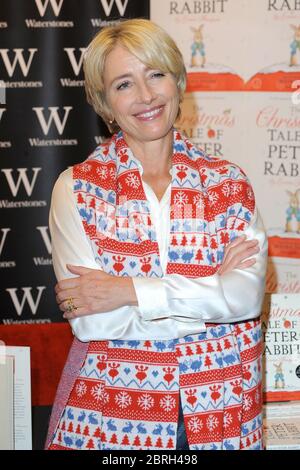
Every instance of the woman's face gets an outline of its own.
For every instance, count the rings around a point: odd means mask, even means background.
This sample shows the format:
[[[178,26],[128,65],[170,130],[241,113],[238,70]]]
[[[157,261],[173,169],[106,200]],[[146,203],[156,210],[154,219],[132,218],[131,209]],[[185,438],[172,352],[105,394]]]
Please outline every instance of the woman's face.
[[[164,73],[159,70],[149,68],[124,48],[120,46],[116,46],[107,57],[104,72],[104,82],[106,99],[112,115],[124,133],[131,138],[140,142],[148,142],[164,138],[171,130],[177,116],[179,104],[179,93],[174,76],[169,73]]]

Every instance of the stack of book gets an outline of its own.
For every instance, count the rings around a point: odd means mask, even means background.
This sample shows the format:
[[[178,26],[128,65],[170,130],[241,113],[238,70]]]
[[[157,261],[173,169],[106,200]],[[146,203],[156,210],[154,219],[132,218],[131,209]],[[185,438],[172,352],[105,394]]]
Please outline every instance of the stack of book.
[[[278,450],[300,450],[300,294],[268,294],[265,298],[262,315],[262,321],[264,345],[263,365],[264,377],[263,391],[264,395],[264,413],[265,443],[267,449]]]

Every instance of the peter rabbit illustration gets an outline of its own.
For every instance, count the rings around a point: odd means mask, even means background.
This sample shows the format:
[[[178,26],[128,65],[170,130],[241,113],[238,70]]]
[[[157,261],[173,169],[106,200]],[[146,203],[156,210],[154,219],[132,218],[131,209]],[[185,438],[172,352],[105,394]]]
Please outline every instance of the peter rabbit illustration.
[[[273,363],[276,371],[275,374],[275,389],[282,388],[286,387],[285,386],[285,381],[283,372],[282,368],[282,364],[281,362],[278,364]]]
[[[192,27],[191,29],[194,33],[192,46],[191,47],[191,67],[199,66],[204,67],[206,60],[205,52],[205,48],[203,40],[203,36],[202,32],[204,25],[201,25],[197,28]]]
[[[287,194],[288,194],[290,199],[289,202],[289,206],[286,211],[286,226],[285,231],[288,232],[296,232],[300,233],[300,202],[299,198],[300,192],[300,188],[294,192],[287,190]]]
[[[297,58],[297,50],[299,50],[300,52],[300,23],[298,26],[292,25],[290,25],[291,27],[294,31],[294,38],[291,44],[290,43],[291,53],[290,62],[290,66],[294,66],[298,65]]]

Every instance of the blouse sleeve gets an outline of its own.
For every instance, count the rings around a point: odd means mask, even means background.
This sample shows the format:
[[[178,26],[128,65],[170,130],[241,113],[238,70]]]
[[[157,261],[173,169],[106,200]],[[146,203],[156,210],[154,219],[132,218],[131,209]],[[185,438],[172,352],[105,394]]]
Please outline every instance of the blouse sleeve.
[[[260,251],[255,257],[257,263],[246,269],[236,269],[221,276],[217,274],[200,278],[190,279],[178,274],[167,275],[160,279],[142,278],[134,278],[134,284],[139,306],[143,319],[149,321],[165,317],[170,317],[182,322],[186,318],[192,318],[215,323],[222,323],[242,321],[257,317],[260,313],[261,305],[263,300],[265,285],[265,277],[267,261],[267,239],[259,213],[255,211],[250,224],[244,232],[248,240],[257,239],[259,243]]]

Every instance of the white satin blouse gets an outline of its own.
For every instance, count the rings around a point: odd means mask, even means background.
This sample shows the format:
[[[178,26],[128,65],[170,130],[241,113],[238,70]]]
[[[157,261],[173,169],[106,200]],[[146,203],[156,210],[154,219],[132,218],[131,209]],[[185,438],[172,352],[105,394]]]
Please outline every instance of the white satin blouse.
[[[165,340],[178,338],[206,331],[205,322],[214,323],[229,323],[252,319],[259,315],[263,299],[267,258],[267,240],[260,216],[256,210],[250,225],[245,232],[247,239],[257,239],[261,250],[255,257],[257,262],[251,267],[243,270],[236,269],[229,273],[221,276],[217,274],[202,278],[190,279],[178,274],[166,275],[162,278],[134,278],[133,280],[138,302],[138,307],[126,306],[110,311],[77,318],[70,321],[73,332],[79,340],[84,341],[115,339],[124,340]],[[68,168],[60,175],[53,189],[49,223],[52,240],[52,253],[54,270],[58,281],[74,276],[66,269],[66,264],[78,265],[94,269],[100,269],[94,258],[90,243],[85,233],[76,205],[73,187],[72,169]],[[152,221],[155,225],[158,241],[161,262],[164,273],[166,272],[169,230],[169,215],[171,183],[160,202],[150,186],[143,181],[145,193],[150,204]],[[140,164],[141,175],[143,170]]]

